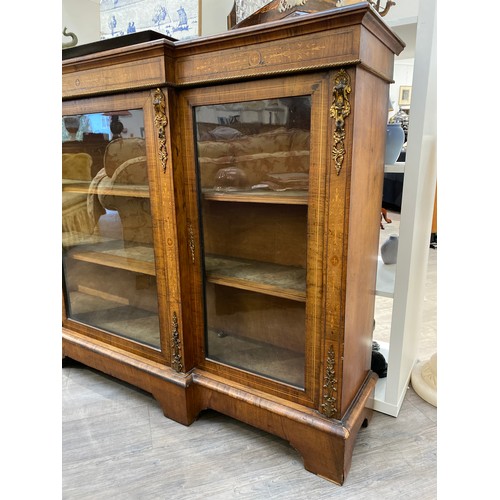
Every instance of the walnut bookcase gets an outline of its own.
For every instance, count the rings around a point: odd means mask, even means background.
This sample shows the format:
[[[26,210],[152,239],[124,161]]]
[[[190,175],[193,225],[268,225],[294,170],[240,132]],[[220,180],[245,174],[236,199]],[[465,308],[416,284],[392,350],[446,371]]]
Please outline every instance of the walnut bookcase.
[[[367,3],[355,5],[181,42],[165,37],[134,43],[134,36],[124,36],[122,46],[110,48],[101,42],[63,51],[63,116],[80,122],[80,131],[96,134],[95,123],[122,124],[118,132],[103,134],[105,148],[100,171],[92,170],[92,158],[73,138],[70,152],[63,154],[63,354],[152,393],[166,416],[188,426],[208,407],[287,439],[300,453],[307,469],[342,485],[349,469],[356,433],[371,417],[370,403],[376,379],[370,368],[388,91],[395,56],[404,46]]]

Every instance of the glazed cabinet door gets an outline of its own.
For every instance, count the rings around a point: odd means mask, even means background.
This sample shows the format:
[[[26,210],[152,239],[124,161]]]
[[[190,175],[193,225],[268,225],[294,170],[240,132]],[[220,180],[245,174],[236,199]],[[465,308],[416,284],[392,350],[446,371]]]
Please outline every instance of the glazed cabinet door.
[[[194,160],[191,166],[193,194],[191,219],[199,221],[199,296],[201,304],[198,331],[202,332],[203,358],[200,363],[205,370],[310,406],[317,404],[317,394],[320,350],[323,231],[323,204],[327,163],[323,159],[326,149],[328,86],[325,75],[305,76],[229,85],[188,91],[182,94],[185,129],[193,135],[192,150],[186,151]]]
[[[168,200],[170,176],[158,153],[162,145],[158,143],[158,132],[155,127],[154,94],[149,92],[133,94],[63,102],[62,152],[62,226],[64,318],[63,326],[156,360],[169,361],[169,350],[163,334],[171,323],[169,306],[176,290],[175,265],[176,256],[164,251],[164,235],[168,229],[165,221],[170,219],[167,208],[161,205],[162,192]],[[166,294],[168,281],[172,281],[171,297]]]

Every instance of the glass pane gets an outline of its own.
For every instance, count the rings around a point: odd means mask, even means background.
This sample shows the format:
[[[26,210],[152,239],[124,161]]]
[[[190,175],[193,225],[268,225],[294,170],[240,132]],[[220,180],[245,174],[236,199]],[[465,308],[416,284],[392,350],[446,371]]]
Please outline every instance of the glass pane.
[[[209,359],[299,387],[304,388],[307,225],[308,192],[309,180],[310,96],[295,97],[196,107],[194,112],[201,200],[201,217],[203,230],[206,333],[206,352]]]
[[[144,117],[141,109],[68,116],[63,116],[62,131],[62,228],[63,260],[67,313],[71,319],[156,348],[160,347],[157,297],[146,151],[144,136]]]

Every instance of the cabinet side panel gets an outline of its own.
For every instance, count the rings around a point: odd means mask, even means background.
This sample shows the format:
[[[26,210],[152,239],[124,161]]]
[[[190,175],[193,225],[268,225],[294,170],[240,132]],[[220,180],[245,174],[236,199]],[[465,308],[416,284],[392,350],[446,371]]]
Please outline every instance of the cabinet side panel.
[[[393,76],[394,56],[393,52],[386,46],[380,42],[377,35],[366,29],[362,29],[360,38],[360,58],[364,66],[370,69],[373,73],[378,75],[389,82]]]
[[[349,210],[349,228],[347,256],[344,351],[341,406],[341,414],[346,411],[366,377],[371,365],[371,349],[374,313],[375,291],[384,164],[386,127],[388,108],[388,83],[362,69],[357,69],[355,99],[353,105],[353,142]]]

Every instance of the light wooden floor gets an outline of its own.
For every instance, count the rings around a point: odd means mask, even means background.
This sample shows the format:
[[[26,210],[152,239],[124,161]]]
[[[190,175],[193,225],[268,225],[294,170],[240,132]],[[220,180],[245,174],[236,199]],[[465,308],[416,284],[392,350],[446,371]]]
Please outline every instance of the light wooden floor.
[[[285,441],[215,412],[206,412],[188,428],[164,417],[158,405],[150,395],[121,382],[75,363],[71,363],[62,370],[62,499],[179,499],[330,499],[334,498],[370,500],[409,499],[427,500],[437,498],[436,464],[437,409],[425,402],[410,388],[397,418],[376,412],[369,426],[358,434],[350,472],[344,485],[340,487],[304,470],[300,455]],[[436,351],[436,271],[437,249],[430,249],[419,358],[426,359]],[[390,303],[381,302],[376,305],[377,333],[381,341],[388,330]],[[380,233],[389,236],[397,224]]]

